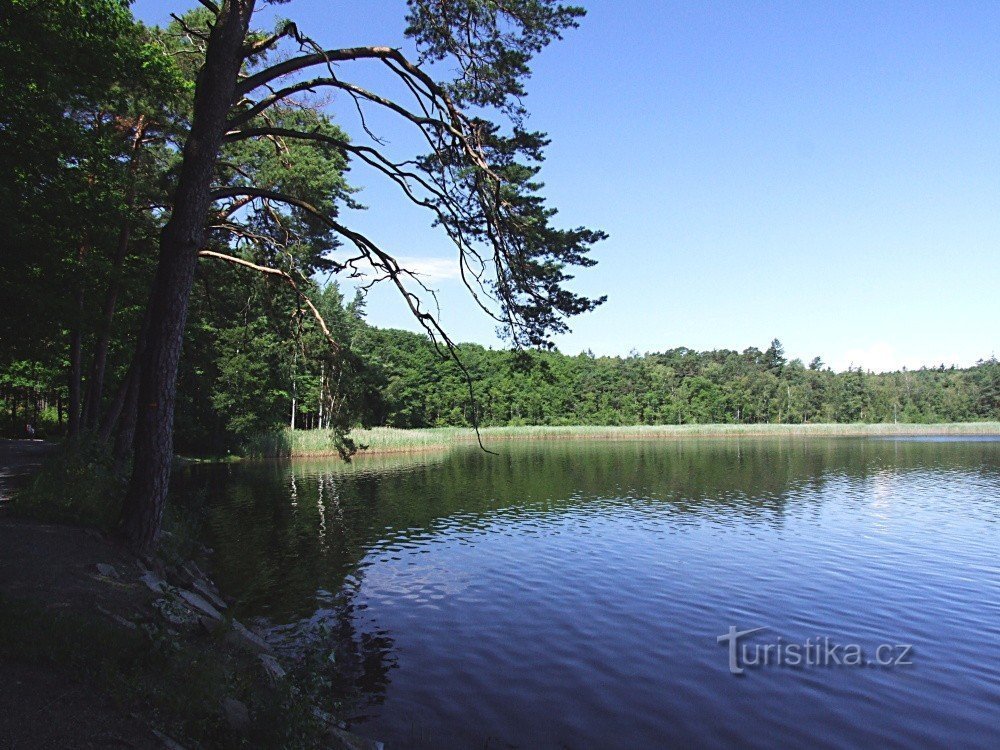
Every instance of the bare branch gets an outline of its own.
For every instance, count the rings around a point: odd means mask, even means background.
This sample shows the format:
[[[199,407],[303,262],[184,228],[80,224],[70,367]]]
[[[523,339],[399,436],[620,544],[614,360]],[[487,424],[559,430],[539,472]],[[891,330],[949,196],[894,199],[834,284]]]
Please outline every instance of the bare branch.
[[[172,13],[171,17],[181,28],[187,35],[199,40],[203,43],[207,43],[209,36],[207,32],[192,28],[185,21],[182,17]]]
[[[309,309],[327,340],[336,354],[340,354],[344,349],[333,337],[323,317],[307,295],[302,292],[296,281],[291,275],[284,271],[256,264],[243,259],[209,250],[202,250],[197,254],[201,257],[209,257],[250,268],[265,274],[278,276],[286,280]]]
[[[251,57],[264,51],[271,47],[283,38],[291,36],[301,41],[297,26],[294,22],[289,21],[284,25],[280,31],[253,44],[247,46],[244,50],[244,57]]]
[[[379,59],[390,56],[396,51],[389,47],[375,46],[367,46],[323,51],[288,59],[256,73],[248,77],[237,86],[236,96],[242,96],[259,87],[277,78],[317,64],[339,62],[363,59]]]
[[[465,239],[449,219],[462,216],[465,212],[449,195],[445,189],[433,183],[425,176],[393,162],[378,150],[367,146],[355,145],[343,138],[337,138],[318,131],[302,131],[288,128],[262,127],[232,131],[225,136],[228,141],[235,141],[258,137],[312,140],[332,145],[347,153],[353,154],[397,184],[410,201],[433,212],[459,251],[459,262],[462,281],[481,310],[498,323],[510,325],[510,320],[501,318],[483,302],[482,296],[493,298],[483,284],[482,273],[485,267],[483,258]],[[469,267],[470,255],[482,266],[479,273]],[[416,194],[411,181],[424,190],[432,199]]]
[[[419,298],[407,288],[402,279],[404,275],[412,279],[428,292],[427,287],[410,271],[401,267],[396,259],[381,249],[367,237],[340,224],[306,201],[277,191],[246,186],[216,188],[210,192],[213,200],[243,196],[249,196],[283,203],[297,207],[309,213],[352,242],[373,268],[382,270],[400,293],[411,312],[428,334],[439,353],[445,356],[438,345],[439,340],[445,344],[447,355],[460,369],[467,384],[475,418],[476,401],[472,377],[459,356],[456,345],[445,331],[436,317],[423,309]],[[482,443],[478,428],[478,420],[474,418],[473,423],[479,445],[484,451],[491,452]]]
[[[220,12],[220,8],[211,0],[198,0],[200,4],[210,10],[214,15],[218,16]]]

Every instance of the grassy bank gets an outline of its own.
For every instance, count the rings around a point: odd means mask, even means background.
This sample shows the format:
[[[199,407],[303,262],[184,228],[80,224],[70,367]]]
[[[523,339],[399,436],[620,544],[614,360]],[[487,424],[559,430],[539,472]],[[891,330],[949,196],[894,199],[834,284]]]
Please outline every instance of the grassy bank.
[[[551,440],[592,440],[615,441],[661,439],[749,437],[843,437],[1000,435],[1000,422],[970,422],[945,424],[731,424],[628,426],[532,426],[483,428],[480,433],[484,442]],[[363,449],[362,454],[414,453],[446,449],[455,446],[476,443],[476,432],[467,428],[403,429],[381,427],[355,430],[350,435]],[[249,453],[258,456],[327,456],[337,454],[330,432],[322,430],[287,430],[282,433],[266,436],[257,441]]]

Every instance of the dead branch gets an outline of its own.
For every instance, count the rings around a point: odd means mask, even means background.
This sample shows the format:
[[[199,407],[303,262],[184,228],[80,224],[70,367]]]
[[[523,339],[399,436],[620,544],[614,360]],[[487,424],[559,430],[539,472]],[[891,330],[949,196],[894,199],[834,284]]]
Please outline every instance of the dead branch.
[[[210,257],[250,268],[265,274],[277,276],[286,280],[295,291],[299,298],[306,304],[327,340],[336,354],[340,354],[344,349],[333,337],[323,317],[307,295],[303,293],[295,279],[288,273],[282,270],[256,264],[237,257],[209,250],[202,250],[197,254],[201,257]]]

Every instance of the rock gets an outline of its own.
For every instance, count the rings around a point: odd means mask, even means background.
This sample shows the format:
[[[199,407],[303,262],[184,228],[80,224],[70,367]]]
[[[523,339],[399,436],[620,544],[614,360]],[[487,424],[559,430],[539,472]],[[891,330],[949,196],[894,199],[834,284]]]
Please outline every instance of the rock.
[[[224,622],[205,616],[201,616],[197,619],[205,631],[210,634],[218,633],[224,626]]]
[[[332,750],[384,750],[384,743],[356,735],[337,725],[333,716],[313,705],[312,710],[313,714],[325,727],[332,744]]]
[[[221,707],[224,719],[232,730],[238,733],[244,733],[249,728],[250,722],[249,712],[245,704],[235,698],[227,697],[222,700]]]
[[[221,598],[218,594],[213,591],[211,586],[204,579],[195,579],[192,583],[192,588],[210,602],[218,609],[223,610],[227,608],[227,604]]]
[[[138,624],[119,615],[113,615],[113,619],[118,623],[129,630],[138,631]]]
[[[154,593],[161,594],[167,590],[167,584],[165,581],[150,570],[146,570],[139,579]]]
[[[151,729],[153,733],[162,744],[162,747],[166,750],[184,750],[184,747],[167,735],[155,729]]]
[[[258,615],[251,618],[248,622],[248,627],[259,635],[271,629],[272,625],[271,621],[266,616]]]
[[[312,707],[312,712],[315,718],[325,725],[334,725],[334,719],[332,715],[315,706]]]
[[[177,596],[186,604],[199,613],[217,620],[222,620],[222,615],[216,608],[200,595],[188,590],[179,587],[176,591]]]
[[[108,578],[120,578],[120,575],[114,566],[106,563],[97,563],[96,566],[97,572],[101,575]]]
[[[264,653],[258,655],[258,658],[262,665],[271,683],[276,685],[286,677],[286,673],[274,656]]]
[[[334,747],[340,750],[384,750],[384,743],[366,738],[365,738],[334,726],[328,726],[327,731],[329,736],[335,743]]]
[[[189,581],[193,581],[207,578],[206,574],[203,572],[194,560],[189,560],[180,568]]]
[[[161,598],[154,601],[152,605],[168,623],[181,627],[191,627],[197,625],[199,620],[196,614],[179,602],[165,598]]]
[[[94,605],[98,611],[123,626],[131,630],[137,630],[139,625],[103,607],[99,604]]]
[[[241,623],[233,618],[231,625],[231,629],[226,635],[227,641],[234,645],[259,653],[273,653],[273,648],[260,637],[248,629]]]

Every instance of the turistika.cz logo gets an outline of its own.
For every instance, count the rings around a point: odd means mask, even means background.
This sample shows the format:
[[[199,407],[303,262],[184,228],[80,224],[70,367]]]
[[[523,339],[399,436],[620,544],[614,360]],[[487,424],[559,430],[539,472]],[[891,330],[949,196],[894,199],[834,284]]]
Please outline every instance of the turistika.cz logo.
[[[731,675],[743,675],[746,668],[777,667],[856,667],[863,666],[887,668],[912,665],[913,644],[880,644],[870,651],[855,643],[840,644],[827,636],[810,637],[803,642],[786,642],[781,636],[771,643],[749,642],[748,636],[770,629],[765,626],[740,631],[734,626],[730,626],[728,632],[717,637],[717,643],[726,643],[728,647],[728,665]]]

